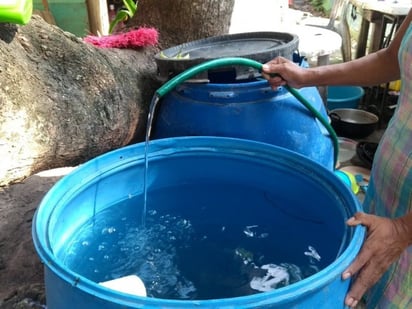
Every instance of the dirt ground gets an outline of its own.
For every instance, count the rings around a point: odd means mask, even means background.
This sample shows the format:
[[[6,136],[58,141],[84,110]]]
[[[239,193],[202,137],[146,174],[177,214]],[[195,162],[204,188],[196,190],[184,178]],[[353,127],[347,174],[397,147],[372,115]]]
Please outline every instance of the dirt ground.
[[[33,245],[31,232],[32,220],[36,209],[44,195],[52,186],[56,181],[73,169],[70,167],[50,170],[33,175],[22,182],[5,188],[0,188],[0,304],[0,308],[16,308],[20,309],[31,308],[44,308],[45,300],[43,280],[43,267],[36,253]]]

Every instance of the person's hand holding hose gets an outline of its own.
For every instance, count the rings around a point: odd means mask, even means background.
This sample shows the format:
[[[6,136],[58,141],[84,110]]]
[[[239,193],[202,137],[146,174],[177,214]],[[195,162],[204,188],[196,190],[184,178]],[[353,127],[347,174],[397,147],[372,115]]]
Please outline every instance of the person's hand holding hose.
[[[281,57],[277,57],[262,66],[262,76],[267,79],[272,88],[276,88],[280,86],[288,85],[294,88],[301,88],[308,85],[304,83],[306,74],[311,74],[308,70],[285,58]]]

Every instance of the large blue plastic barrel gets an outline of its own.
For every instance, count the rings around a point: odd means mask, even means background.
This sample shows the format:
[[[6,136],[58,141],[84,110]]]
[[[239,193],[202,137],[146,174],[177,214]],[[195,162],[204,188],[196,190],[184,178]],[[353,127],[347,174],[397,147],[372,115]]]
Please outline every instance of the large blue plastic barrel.
[[[289,258],[307,258],[308,246],[314,246],[321,257],[318,261],[320,271],[300,281],[271,291],[244,296],[199,300],[177,300],[134,296],[112,290],[97,284],[100,280],[114,279],[107,277],[119,263],[132,264],[137,257],[127,254],[127,250],[117,250],[121,242],[113,241],[98,245],[93,242],[93,235],[97,238],[109,228],[101,229],[101,224],[119,218],[117,223],[108,223],[113,234],[123,225],[140,222],[143,209],[144,168],[145,164],[144,144],[136,144],[105,154],[82,165],[56,183],[43,199],[36,212],[33,223],[33,240],[40,259],[44,262],[47,307],[51,309],[150,308],[275,308],[279,309],[302,308],[344,308],[344,298],[350,282],[341,280],[341,272],[353,261],[361,246],[364,235],[363,227],[348,227],[345,222],[360,206],[356,198],[334,173],[305,157],[279,147],[247,140],[216,137],[183,137],[161,139],[151,142],[148,154],[148,195],[147,214],[168,213],[182,217],[194,227],[199,225],[222,238],[229,231],[238,229],[239,237],[246,237],[241,231],[246,227],[264,227],[268,235],[278,236],[267,248],[280,255],[289,253]],[[90,246],[93,254],[99,255],[102,250],[108,248],[106,265],[90,265],[91,257],[81,254],[72,248],[73,243],[82,246]],[[133,246],[149,248],[151,244],[130,237],[122,243],[135,242]],[[209,285],[213,286],[221,282],[211,280]],[[117,256],[112,256],[112,252],[122,252]],[[111,216],[101,217],[110,212]],[[200,263],[198,270],[203,271]]]
[[[168,94],[160,101],[155,116],[152,137],[157,138],[184,136],[222,136],[248,139],[268,143],[288,149],[303,155],[332,170],[334,166],[333,159],[333,144],[329,133],[314,115],[283,87],[273,91],[266,80],[255,79],[251,80],[237,81],[227,78],[228,82],[210,83],[184,83]],[[318,91],[315,87],[299,89],[302,96],[323,116],[327,119],[327,113]]]

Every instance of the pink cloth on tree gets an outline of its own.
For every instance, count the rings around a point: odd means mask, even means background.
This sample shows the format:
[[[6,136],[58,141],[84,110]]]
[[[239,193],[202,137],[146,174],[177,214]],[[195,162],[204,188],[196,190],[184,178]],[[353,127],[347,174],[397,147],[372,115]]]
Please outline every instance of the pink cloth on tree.
[[[156,29],[152,28],[139,28],[128,32],[111,35],[103,36],[102,37],[94,36],[89,35],[84,38],[84,41],[99,47],[108,48],[133,49],[148,46],[155,46],[158,42],[158,33]]]

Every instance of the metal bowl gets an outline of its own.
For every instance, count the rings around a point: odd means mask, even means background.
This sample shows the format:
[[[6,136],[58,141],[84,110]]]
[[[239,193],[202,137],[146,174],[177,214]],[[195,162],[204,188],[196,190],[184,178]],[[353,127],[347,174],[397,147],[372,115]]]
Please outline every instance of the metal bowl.
[[[346,137],[351,138],[363,138],[368,136],[373,133],[376,129],[379,121],[379,117],[374,114],[360,109],[343,108],[341,109],[334,109],[329,112],[329,116],[331,120],[331,124],[338,136]]]
[[[338,158],[339,163],[343,163],[351,160],[356,154],[356,150],[358,142],[352,139],[351,139],[344,137],[340,137],[338,138],[339,146],[339,154]]]

